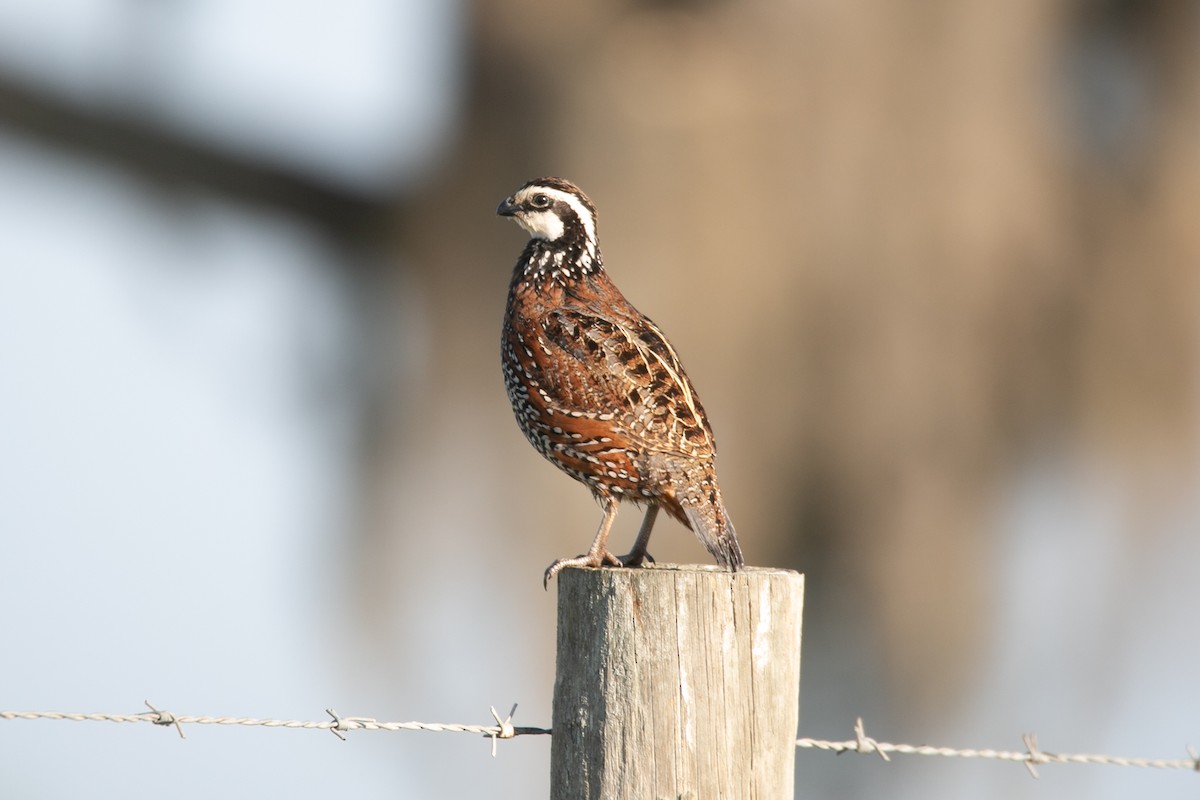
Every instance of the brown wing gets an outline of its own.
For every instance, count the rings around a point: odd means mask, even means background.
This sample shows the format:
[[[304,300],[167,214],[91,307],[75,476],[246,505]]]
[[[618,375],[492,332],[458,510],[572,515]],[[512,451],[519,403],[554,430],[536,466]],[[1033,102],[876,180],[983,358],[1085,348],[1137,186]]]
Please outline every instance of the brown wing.
[[[659,453],[706,460],[713,457],[714,443],[702,406],[675,352],[661,332],[648,318],[615,319],[575,307],[552,311],[542,319],[540,327],[547,346],[534,353],[544,373],[550,401],[568,414],[582,410],[585,416],[607,424],[608,436],[644,454]]]

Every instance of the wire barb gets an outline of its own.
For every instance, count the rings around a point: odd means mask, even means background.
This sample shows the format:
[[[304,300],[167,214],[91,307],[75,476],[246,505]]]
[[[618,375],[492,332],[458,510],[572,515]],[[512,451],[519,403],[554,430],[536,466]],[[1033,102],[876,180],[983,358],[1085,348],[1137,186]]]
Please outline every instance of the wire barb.
[[[861,716],[856,719],[854,729],[857,752],[864,754],[874,752],[880,756],[883,761],[887,762],[891,759],[886,752],[880,748],[877,741],[870,737],[866,736],[863,718]]]
[[[512,718],[518,706],[515,702],[507,717],[502,720],[494,706],[490,707],[492,715],[497,723],[497,730],[491,734],[491,755],[495,759],[497,751],[497,739],[507,739],[515,737],[517,732],[512,723]]]
[[[336,711],[331,708],[327,708],[326,713],[332,718],[333,724],[329,729],[332,734],[342,741],[348,741],[344,733],[350,729],[347,725],[345,720],[338,715]]]
[[[171,726],[175,727],[181,739],[186,739],[182,726],[178,718],[170,712],[165,712],[158,709],[147,700],[143,700],[146,707],[150,709],[153,715],[147,714],[146,718],[156,725]]]
[[[1022,740],[1026,747],[1028,757],[1024,763],[1031,776],[1036,779],[1040,777],[1038,773],[1035,764],[1041,764],[1048,763],[1050,759],[1048,755],[1043,753],[1038,749],[1036,733],[1022,735]]]

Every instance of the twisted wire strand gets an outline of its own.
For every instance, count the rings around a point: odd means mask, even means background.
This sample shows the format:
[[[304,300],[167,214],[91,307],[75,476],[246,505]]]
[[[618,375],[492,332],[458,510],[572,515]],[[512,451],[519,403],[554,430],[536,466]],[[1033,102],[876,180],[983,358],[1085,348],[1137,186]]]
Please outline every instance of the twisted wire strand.
[[[1200,755],[1189,745],[1187,749],[1189,758],[1169,759],[1140,758],[1091,754],[1074,754],[1045,752],[1039,749],[1036,735],[1028,734],[1023,737],[1026,751],[1004,751],[991,749],[959,748],[939,746],[899,744],[878,741],[866,735],[863,718],[856,719],[854,740],[836,741],[801,738],[796,741],[797,747],[836,753],[853,752],[861,754],[877,754],[887,762],[891,753],[924,756],[985,759],[1023,763],[1034,778],[1038,777],[1036,765],[1051,763],[1097,764],[1156,769],[1182,769],[1200,772]]]
[[[914,745],[879,742],[874,749],[860,750],[856,741],[833,741],[802,738],[796,741],[796,747],[821,750],[835,753],[856,752],[863,754],[880,753],[944,757],[989,759],[1015,762],[1101,764],[1146,768],[1199,770],[1196,758],[1159,759],[1113,756],[1093,754],[1064,754],[1044,752],[1033,754],[1028,752],[1000,751],[992,749],[955,748],[942,746]]]
[[[330,720],[286,720],[243,717],[191,715],[178,715],[157,709],[147,703],[151,710],[132,714],[31,711],[0,711],[0,719],[88,721],[123,723],[147,722],[159,725],[173,726],[183,735],[182,726],[196,724],[277,728],[328,730],[337,734],[355,730],[378,730],[395,731],[406,730],[476,734],[496,738],[512,738],[519,735],[548,735],[551,731],[545,728],[516,726],[511,723],[512,712],[503,720],[493,708],[496,724],[486,725],[453,723],[399,722],[383,722],[368,717],[342,717],[331,709],[327,710]]]
[[[408,721],[402,722],[383,722],[367,717],[343,717],[328,708],[329,720],[287,720],[224,716],[178,715],[157,709],[148,702],[149,711],[129,714],[34,711],[0,711],[0,720],[54,720],[129,723],[147,722],[162,726],[174,726],[182,738],[184,725],[201,724],[229,726],[327,730],[342,739],[347,732],[357,730],[422,731],[475,734],[492,738],[494,756],[496,740],[525,735],[549,735],[553,732],[548,728],[513,725],[511,721],[516,705],[503,720],[495,709],[490,709],[497,723],[489,725]],[[1037,777],[1036,765],[1055,763],[1094,764],[1157,769],[1179,769],[1200,772],[1200,755],[1189,745],[1187,758],[1168,759],[1044,752],[1038,748],[1036,735],[1023,736],[1025,751],[1007,751],[984,748],[962,748],[880,742],[866,735],[861,716],[854,726],[855,739],[839,741],[798,738],[795,747],[839,754],[847,752],[876,755],[888,762],[891,754],[995,760],[1023,763],[1033,776]]]

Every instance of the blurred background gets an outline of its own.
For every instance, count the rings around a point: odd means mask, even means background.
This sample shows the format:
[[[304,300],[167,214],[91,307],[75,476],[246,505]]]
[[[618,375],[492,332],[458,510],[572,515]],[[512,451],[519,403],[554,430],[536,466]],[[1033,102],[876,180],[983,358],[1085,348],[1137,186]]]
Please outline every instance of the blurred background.
[[[668,330],[701,393],[719,439],[721,482],[750,564],[803,570],[808,586],[800,735],[843,740],[859,714],[879,740],[1021,750],[1020,734],[1036,731],[1045,750],[1179,758],[1200,739],[1200,435],[1200,3],[1147,0],[852,2],[270,0],[0,0],[0,709],[139,713],[144,699],[174,713],[320,719],[325,708],[378,719],[489,723],[488,707],[520,702],[516,724],[549,725],[556,598],[540,586],[546,563],[584,550],[601,515],[586,491],[540,460],[513,423],[499,373],[499,333],[507,283],[526,236],[492,212],[526,178],[555,173],[579,182],[597,203],[607,268],[629,298]],[[430,733],[353,733],[345,744],[326,733],[190,726],[187,741],[152,726],[0,721],[0,796],[16,798],[377,794],[399,797],[546,797],[550,742],[534,737],[503,743],[493,761],[485,739]],[[799,754],[797,785],[804,797],[1196,797],[1196,776],[1103,767],[1045,766],[1037,783],[1014,764]],[[664,519],[651,548],[660,561],[708,561],[692,534]],[[628,508],[617,521],[616,548],[632,540],[640,515]]]

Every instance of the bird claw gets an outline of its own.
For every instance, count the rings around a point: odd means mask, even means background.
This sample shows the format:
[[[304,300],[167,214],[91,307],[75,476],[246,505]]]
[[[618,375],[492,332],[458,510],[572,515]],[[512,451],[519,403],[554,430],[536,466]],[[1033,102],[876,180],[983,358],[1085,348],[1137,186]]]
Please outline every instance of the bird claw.
[[[596,554],[590,553],[571,558],[558,559],[545,569],[543,583],[544,589],[548,590],[549,581],[555,577],[562,569],[569,567],[582,567],[599,568],[607,565],[619,567],[624,566],[621,558],[606,550],[602,553]]]

